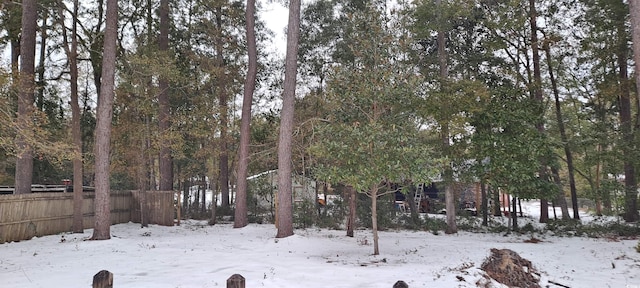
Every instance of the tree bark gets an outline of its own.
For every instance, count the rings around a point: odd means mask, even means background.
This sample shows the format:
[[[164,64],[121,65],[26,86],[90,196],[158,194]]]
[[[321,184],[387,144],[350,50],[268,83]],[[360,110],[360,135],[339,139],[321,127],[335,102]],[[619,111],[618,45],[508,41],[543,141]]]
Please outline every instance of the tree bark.
[[[92,240],[103,240],[110,239],[110,201],[109,196],[110,192],[109,179],[110,173],[109,169],[110,163],[109,159],[110,149],[111,127],[112,114],[115,83],[114,82],[115,74],[118,8],[118,0],[107,0],[106,23],[104,42],[101,87],[97,114],[95,150],[95,222]]]
[[[48,9],[44,9],[42,21],[43,21],[42,26],[40,26],[39,57],[39,61],[37,66],[36,71],[37,78],[35,87],[37,91],[36,95],[37,95],[35,102],[36,102],[36,106],[40,111],[44,111],[44,102],[45,70],[45,62],[47,45],[48,31],[47,23],[48,13],[49,13]]]
[[[493,213],[494,211],[493,215],[496,216],[502,216],[502,210],[501,212],[502,207],[501,202],[500,192],[498,188],[494,189],[489,189],[492,190],[493,190],[494,193],[492,193],[493,197]]]
[[[102,72],[103,55],[101,54],[105,39],[102,35],[100,30],[104,21],[104,15],[103,6],[104,0],[97,0],[96,6],[98,11],[97,16],[95,28],[92,35],[88,36],[90,41],[89,53],[93,70],[93,77],[94,83],[98,97],[97,101],[99,104],[100,100],[99,98],[102,94],[101,90],[102,84]]]
[[[560,99],[551,59],[549,43],[545,43],[545,52],[547,60],[548,71],[551,83],[555,101],[555,109],[558,126],[565,154],[567,164],[570,189],[573,212],[573,219],[580,219],[577,200],[577,190],[576,186],[572,152],[570,148],[568,137],[565,128],[561,107]],[[566,202],[564,199],[564,194],[561,184],[559,187],[559,194],[556,200],[560,200],[566,208]],[[563,219],[565,218],[565,214],[563,212]]]
[[[377,209],[378,185],[374,184],[371,189],[371,213],[372,227],[373,239],[374,251],[373,255],[379,255],[379,241],[378,230],[377,213]]]
[[[17,154],[15,176],[15,194],[22,194],[31,193],[31,188],[33,173],[33,151],[28,139],[33,130],[31,116],[33,112],[34,96],[35,89],[34,85],[35,69],[35,53],[37,21],[37,5],[35,0],[22,0],[22,17],[21,21],[22,29],[20,43],[20,90],[18,100],[18,107],[17,122],[19,131],[16,137],[16,146]]]
[[[171,144],[170,140],[166,137],[170,129],[170,118],[169,85],[166,76],[161,76],[159,80],[159,93],[158,97],[159,113],[159,134],[161,137],[160,141],[159,162],[159,168],[160,178],[159,189],[162,191],[168,191],[173,190],[173,162],[170,148]],[[163,56],[167,57],[169,41],[168,39],[169,29],[169,0],[160,0],[159,16],[160,20],[159,28],[158,47]]]
[[[636,0],[629,0],[629,7],[631,27],[631,32],[633,57],[634,63],[640,63],[640,3]],[[634,65],[635,77],[636,91],[640,91],[640,74],[640,65]],[[635,128],[640,130],[640,112],[636,112],[636,119]],[[640,111],[640,93],[636,93],[636,111]]]
[[[638,212],[637,201],[637,185],[635,177],[635,168],[631,162],[632,157],[625,157],[625,185],[627,187],[625,195],[625,204],[626,212],[624,217],[625,221],[636,221],[640,220],[640,216]],[[636,0],[630,0],[629,3],[630,16],[632,29],[631,28],[633,48],[633,59],[636,64],[635,67],[636,87],[640,92],[640,19],[640,3]],[[636,111],[636,129],[640,124],[640,111]],[[627,136],[630,140],[634,139],[637,132],[633,131]],[[636,93],[637,101],[637,105],[640,106],[640,93]],[[628,126],[632,126],[630,122]],[[633,176],[630,178],[626,178],[629,176]]]
[[[249,158],[250,128],[252,101],[256,83],[257,69],[257,48],[255,32],[255,0],[247,0],[247,5],[245,13],[248,56],[248,70],[244,85],[244,91],[242,109],[240,133],[240,139],[238,159],[237,182],[237,187],[235,201],[235,207],[234,228],[238,228],[245,227],[248,223],[247,190],[247,182]]]
[[[278,184],[276,220],[278,232],[276,237],[281,238],[293,235],[292,187],[292,183],[291,179],[292,169],[291,159],[292,155],[292,137],[294,117],[294,109],[297,69],[297,65],[298,43],[300,31],[300,12],[301,0],[291,0],[289,6],[289,15],[287,35],[287,49],[285,63],[285,75],[283,97],[283,105],[281,113],[281,118],[278,148]]]
[[[623,140],[623,149],[624,165],[623,163],[625,177],[624,181],[625,185],[625,211],[623,218],[628,222],[634,222],[640,219],[637,208],[637,187],[633,154],[634,152],[634,136],[631,113],[631,106],[627,62],[627,52],[626,43],[621,45],[618,57],[619,71],[619,76],[621,85],[620,94],[618,98],[620,110],[619,114],[620,120],[620,124]]]
[[[219,165],[219,183],[221,195],[221,206],[226,208],[230,207],[229,182],[229,175],[228,138],[227,134],[228,128],[228,97],[226,89],[225,64],[223,54],[223,47],[224,43],[222,33],[222,9],[219,5],[216,9],[216,24],[220,32],[216,41],[215,46],[217,57],[218,73],[217,94],[218,92],[220,111],[220,122]]]
[[[512,211],[510,214],[512,218],[512,229],[513,231],[517,231],[518,230],[518,226],[517,219],[518,218],[517,211],[517,199],[516,197],[512,197],[512,201],[511,205],[512,207]]]
[[[78,92],[78,86],[77,43],[78,0],[73,0],[71,38],[71,46],[69,49],[69,43],[64,24],[64,17],[62,17],[61,25],[63,28],[63,33],[64,45],[69,62],[70,74],[70,93],[71,101],[70,101],[72,116],[72,138],[74,149],[74,157],[72,161],[73,169],[73,218],[72,231],[75,233],[83,233],[83,215],[82,211],[83,197],[83,176],[82,135],[80,119],[81,117],[80,112]],[[60,9],[60,14],[64,15],[63,9]]]
[[[481,204],[482,222],[482,226],[488,226],[488,200],[486,188],[486,183],[484,177],[483,177],[480,184],[481,186]]]
[[[347,223],[347,234],[345,234],[349,237],[354,237],[354,232],[356,224],[357,210],[357,191],[351,186],[347,186],[346,189],[347,189],[346,194],[348,195],[349,203],[349,211]]]
[[[570,219],[567,203],[564,194],[560,188],[560,193],[558,193],[555,200],[553,201],[559,206],[560,206],[562,214],[562,220],[566,220]],[[552,172],[552,175],[554,178],[555,183],[560,187],[562,186],[561,184],[561,180],[558,169],[554,167],[551,168]],[[577,202],[576,200],[576,204],[574,209],[577,209]]]
[[[69,47],[69,41],[65,24],[65,13],[64,4],[61,3],[59,7],[60,21],[60,25],[62,28],[63,46],[69,62],[70,78],[70,101],[72,116],[71,126],[74,151],[72,162],[73,170],[73,214],[72,229],[73,233],[83,233],[83,216],[82,212],[83,192],[83,174],[82,151],[82,140],[80,118],[80,114],[78,90],[77,43],[77,30],[78,0],[73,0],[71,38],[71,47]]]
[[[457,233],[455,198],[455,192],[452,188],[453,182],[453,173],[450,162],[445,169],[444,173],[445,187],[445,202],[447,227],[444,234],[450,234]],[[446,36],[443,28],[439,28],[437,32],[437,42],[439,69],[439,74],[442,85],[444,86],[445,82],[448,78],[448,68],[446,48]],[[448,119],[445,119],[442,124],[441,139],[445,155],[450,156],[449,126]],[[436,4],[441,10],[442,0],[436,0]]]
[[[535,123],[537,129],[540,134],[545,134],[544,121],[543,96],[540,66],[539,43],[537,33],[538,33],[537,22],[537,12],[535,4],[536,0],[529,0],[529,5],[530,13],[529,18],[531,34],[531,46],[533,66],[533,82],[530,87],[533,91],[533,99],[539,104],[537,114],[538,120],[536,124]],[[540,217],[539,222],[544,223],[548,222],[548,203],[547,199],[540,199]],[[543,157],[539,160],[540,164],[539,175],[541,179],[547,179],[547,159]]]
[[[11,62],[11,76],[14,83],[19,83],[19,60],[21,41],[20,43],[21,33],[21,23],[17,22],[18,17],[22,17],[22,6],[20,2],[14,1],[4,1],[4,10],[8,14],[6,19],[6,23],[18,23],[8,26],[10,27],[4,27],[7,32],[7,36],[10,40]]]

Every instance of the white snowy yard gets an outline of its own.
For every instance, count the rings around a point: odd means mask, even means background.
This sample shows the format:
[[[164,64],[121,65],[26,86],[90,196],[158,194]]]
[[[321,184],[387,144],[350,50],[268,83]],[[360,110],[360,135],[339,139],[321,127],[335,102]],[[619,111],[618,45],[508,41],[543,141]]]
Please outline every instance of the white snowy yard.
[[[380,233],[380,256],[373,256],[371,230],[357,230],[355,238],[345,237],[345,231],[310,229],[295,231],[295,235],[284,239],[275,239],[276,229],[271,224],[253,225],[235,230],[230,223],[208,226],[205,222],[183,221],[181,226],[171,227],[152,226],[144,228],[132,223],[111,226],[112,239],[104,241],[85,241],[92,233],[55,235],[0,245],[0,287],[90,287],[93,275],[104,268],[114,274],[114,287],[225,287],[227,278],[236,273],[244,275],[247,287],[390,287],[398,280],[404,280],[411,287],[477,287],[477,282],[484,279],[480,266],[488,256],[491,248],[509,248],[531,262],[541,275],[540,283],[541,287],[560,287],[556,283],[575,288],[590,287],[640,288],[640,254],[634,250],[639,241],[616,238],[574,238],[534,235],[543,242],[527,243],[531,235],[478,234],[463,232],[453,235],[435,235],[430,232],[386,231]],[[504,287],[494,282],[487,287]]]

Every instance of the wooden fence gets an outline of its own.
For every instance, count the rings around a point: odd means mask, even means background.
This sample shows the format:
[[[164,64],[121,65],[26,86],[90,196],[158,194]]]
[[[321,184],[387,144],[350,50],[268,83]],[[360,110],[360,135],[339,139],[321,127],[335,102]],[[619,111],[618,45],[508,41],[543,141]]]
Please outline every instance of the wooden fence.
[[[178,219],[179,212],[174,209],[175,206],[178,210],[180,206],[175,202],[180,200],[180,195],[176,196],[176,192],[172,191],[153,191],[144,193],[147,200],[149,213],[149,223],[167,226],[174,226],[174,219]],[[132,192],[133,201],[132,206],[131,221],[137,223],[141,223],[141,213],[140,208],[141,198],[142,194],[137,190]]]
[[[73,213],[73,193],[32,193],[31,194],[9,195],[0,195],[0,243],[30,239],[35,236],[53,235],[59,233],[72,231]],[[110,200],[111,220],[112,224],[124,223],[140,219],[140,212],[134,208],[139,207],[138,198],[133,197],[138,191],[111,191]],[[150,223],[171,226],[173,225],[174,205],[173,191],[166,191],[158,192],[154,191],[146,194],[153,200],[150,206],[154,210],[150,215],[160,215],[156,217],[163,221],[155,221],[156,218],[150,218]],[[91,192],[84,192],[82,212],[83,216],[83,229],[93,228],[94,222],[94,204],[95,194]],[[166,209],[170,211],[155,212],[155,209]],[[171,215],[171,221],[166,220]],[[166,196],[171,193],[171,197]],[[157,192],[160,196],[156,197]]]

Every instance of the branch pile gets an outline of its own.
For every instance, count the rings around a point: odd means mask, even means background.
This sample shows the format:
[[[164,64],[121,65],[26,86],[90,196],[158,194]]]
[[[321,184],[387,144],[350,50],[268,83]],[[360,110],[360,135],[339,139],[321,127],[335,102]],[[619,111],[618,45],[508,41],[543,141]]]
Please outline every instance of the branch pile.
[[[482,265],[481,269],[487,273],[487,276],[498,282],[510,287],[531,288],[540,288],[538,274],[533,267],[530,261],[521,257],[514,251],[507,249],[499,249],[491,248],[491,254]]]

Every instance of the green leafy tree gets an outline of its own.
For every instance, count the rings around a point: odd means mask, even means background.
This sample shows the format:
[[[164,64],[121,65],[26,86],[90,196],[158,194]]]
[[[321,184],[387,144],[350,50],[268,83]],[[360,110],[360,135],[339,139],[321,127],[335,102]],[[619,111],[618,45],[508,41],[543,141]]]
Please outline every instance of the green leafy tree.
[[[317,174],[322,179],[351,186],[357,191],[365,194],[371,198],[374,254],[379,255],[377,223],[377,200],[385,193],[381,189],[392,183],[400,183],[409,178],[419,183],[433,177],[434,166],[429,147],[422,142],[417,119],[411,108],[416,96],[416,80],[404,62],[398,58],[402,47],[397,43],[407,43],[398,40],[386,28],[387,20],[384,16],[382,5],[364,4],[361,10],[347,16],[349,27],[350,50],[346,52],[352,56],[352,61],[336,67],[328,80],[327,98],[332,110],[327,123],[318,130],[317,143],[312,148],[313,153],[325,164],[318,166]]]
[[[626,221],[637,221],[639,217],[637,206],[637,195],[636,164],[638,157],[635,152],[637,128],[634,123],[637,113],[634,117],[631,105],[631,84],[628,69],[631,52],[629,45],[630,29],[628,21],[629,13],[628,4],[622,1],[582,1],[585,6],[585,12],[576,23],[588,31],[585,38],[581,39],[582,51],[585,55],[581,60],[590,63],[591,72],[600,103],[613,108],[611,111],[617,113],[618,121],[614,127],[615,134],[613,146],[609,145],[603,147],[609,146],[622,165],[610,174],[617,175],[624,174],[625,192],[625,212],[624,217]]]

